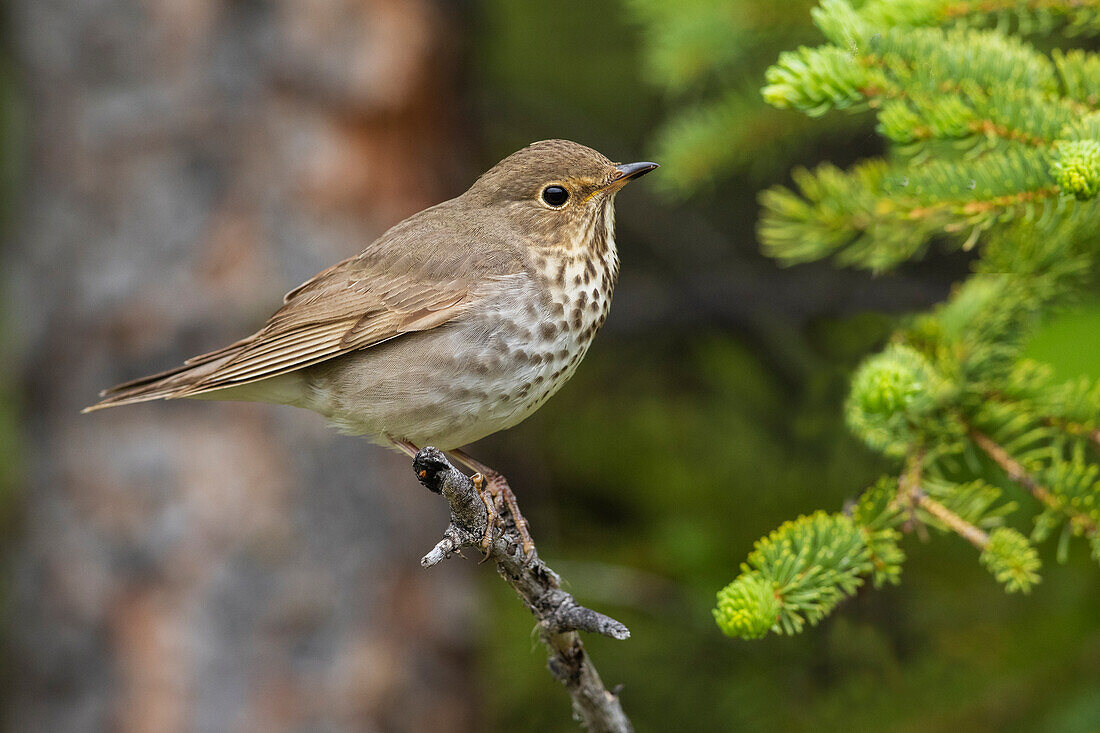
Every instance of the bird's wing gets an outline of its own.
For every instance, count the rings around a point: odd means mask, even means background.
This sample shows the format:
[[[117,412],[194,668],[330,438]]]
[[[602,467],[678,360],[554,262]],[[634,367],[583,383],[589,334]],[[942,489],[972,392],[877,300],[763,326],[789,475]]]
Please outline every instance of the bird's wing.
[[[181,367],[121,384],[101,392],[101,400],[84,411],[155,399],[188,397],[265,379],[302,368],[409,333],[439,326],[461,314],[484,294],[487,288],[449,278],[416,281],[409,273],[391,273],[384,264],[361,255],[326,270],[287,295],[286,302],[259,332],[221,349],[188,359]],[[500,278],[492,275],[481,285]]]
[[[306,367],[351,351],[368,347],[410,332],[427,330],[446,323],[466,310],[477,299],[477,291],[467,283],[454,279],[427,281],[402,273],[395,274],[380,269],[369,259],[357,257],[328,269],[288,294],[285,303],[256,334],[223,351],[232,356],[175,396],[186,396],[263,379]],[[220,351],[189,360],[199,365],[223,356]]]
[[[525,277],[524,258],[512,237],[495,236],[467,216],[438,216],[441,208],[454,205],[455,200],[419,213],[397,225],[357,255],[322,272],[284,296],[284,304],[259,332],[226,347],[190,359],[178,368],[116,386],[101,393],[102,400],[86,410],[162,398],[187,397],[277,376],[410,333],[438,327],[456,318],[515,279]]]

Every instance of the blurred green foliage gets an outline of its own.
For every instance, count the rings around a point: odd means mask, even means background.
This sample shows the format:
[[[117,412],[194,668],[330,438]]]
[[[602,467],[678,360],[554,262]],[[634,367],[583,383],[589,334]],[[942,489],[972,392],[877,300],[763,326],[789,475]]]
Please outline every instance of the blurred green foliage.
[[[668,167],[655,184],[679,196],[694,194],[738,173],[758,182],[773,175],[777,158],[808,156],[827,139],[841,140],[865,125],[859,121],[839,118],[827,124],[811,124],[805,119],[785,114],[759,103],[759,83],[767,66],[783,50],[811,40],[814,33],[808,21],[812,0],[799,0],[789,3],[766,3],[755,0],[696,0],[686,3],[669,3],[658,0],[627,0],[626,9],[638,25],[644,42],[643,74],[660,91],[673,110],[651,134],[654,156]]]
[[[598,3],[570,2],[541,7],[504,0],[486,0],[477,6],[473,57],[478,84],[473,88],[488,148],[510,152],[541,138],[565,138],[583,141],[613,156],[639,150],[653,119],[657,94],[639,80],[637,73],[640,41],[625,17]]]
[[[1050,364],[1057,379],[1068,380],[1084,376],[1096,380],[1100,378],[1100,303],[1086,303],[1041,326],[1031,339],[1025,350],[1026,357]]]
[[[1090,731],[1100,728],[1100,631],[1096,626],[1100,586],[1084,552],[1043,568],[1042,593],[1008,596],[976,559],[975,549],[959,538],[906,542],[905,583],[853,596],[811,634],[749,643],[721,638],[712,619],[713,589],[727,582],[760,534],[792,517],[852,501],[890,465],[847,432],[842,407],[858,364],[887,340],[896,320],[872,313],[793,320],[771,312],[756,315],[768,328],[732,329],[723,324],[685,329],[672,322],[615,331],[622,303],[571,384],[522,426],[485,442],[503,452],[543,555],[566,576],[579,600],[625,621],[634,636],[624,643],[588,637],[586,644],[608,685],[623,683],[623,703],[639,730],[735,730]],[[807,2],[779,5],[740,0],[671,4],[658,2],[509,4],[493,0],[480,6],[475,70],[487,148],[501,153],[538,137],[574,137],[616,154],[645,148],[664,168],[649,180],[676,195],[676,208],[651,201],[644,227],[689,217],[735,225],[730,239],[743,238],[759,182],[781,181],[795,162],[832,155],[843,163],[882,150],[866,118],[836,115],[817,121],[766,107],[758,97],[764,70],[781,51],[814,38]],[[484,592],[494,607],[481,658],[488,730],[574,731],[561,693],[548,686],[542,649],[531,638],[531,622],[500,583],[486,577]],[[1087,353],[1089,327],[1074,310],[1042,327],[1024,346],[1026,355],[1050,363],[1059,379],[1100,367],[1100,355]],[[630,245],[630,223],[620,214],[625,276],[655,264]],[[977,484],[968,501],[991,512],[988,497]],[[1029,498],[1008,486],[1008,504]]]

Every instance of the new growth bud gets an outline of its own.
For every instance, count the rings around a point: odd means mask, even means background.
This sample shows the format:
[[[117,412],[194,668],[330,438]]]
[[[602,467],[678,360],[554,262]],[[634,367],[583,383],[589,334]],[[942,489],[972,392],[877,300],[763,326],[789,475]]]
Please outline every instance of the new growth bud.
[[[901,455],[913,441],[912,423],[930,410],[935,404],[934,396],[939,380],[933,368],[921,353],[905,345],[892,345],[885,351],[867,360],[856,373],[846,411],[849,427],[871,447],[892,455]]]
[[[1065,193],[1074,195],[1078,200],[1088,200],[1100,195],[1100,140],[1083,140],[1059,141],[1056,158],[1051,166],[1051,172],[1060,189]]]

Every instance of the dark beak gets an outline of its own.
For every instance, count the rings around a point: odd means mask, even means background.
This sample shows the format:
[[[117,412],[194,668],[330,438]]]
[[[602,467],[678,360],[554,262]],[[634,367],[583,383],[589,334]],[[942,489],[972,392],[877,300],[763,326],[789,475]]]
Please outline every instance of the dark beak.
[[[615,179],[614,183],[625,183],[626,181],[638,178],[659,167],[658,163],[650,162],[634,162],[636,163],[623,164],[616,166],[616,170],[621,174]]]
[[[638,178],[659,167],[658,163],[648,162],[635,162],[637,163],[622,164],[616,165],[614,170],[618,173],[610,181],[591,193],[588,198],[590,198],[600,192],[615,192],[631,180]]]

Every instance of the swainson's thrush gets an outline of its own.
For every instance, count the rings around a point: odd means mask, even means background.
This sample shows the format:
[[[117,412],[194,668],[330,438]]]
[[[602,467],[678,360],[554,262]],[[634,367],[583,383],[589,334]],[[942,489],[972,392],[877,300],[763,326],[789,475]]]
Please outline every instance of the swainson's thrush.
[[[528,552],[532,542],[504,477],[456,449],[526,419],[571,377],[606,317],[620,265],[614,240],[613,199],[625,183],[658,167],[652,162],[617,165],[595,150],[566,140],[536,142],[500,161],[460,196],[417,213],[394,226],[359,254],[325,270],[284,296],[284,304],[257,333],[228,346],[190,359],[177,368],[102,391],[102,400],[84,411],[162,398],[193,398],[262,401],[308,408],[325,415],[338,429],[414,454],[418,446],[432,445],[447,451],[487,479],[490,513],[498,500],[507,501]]]

